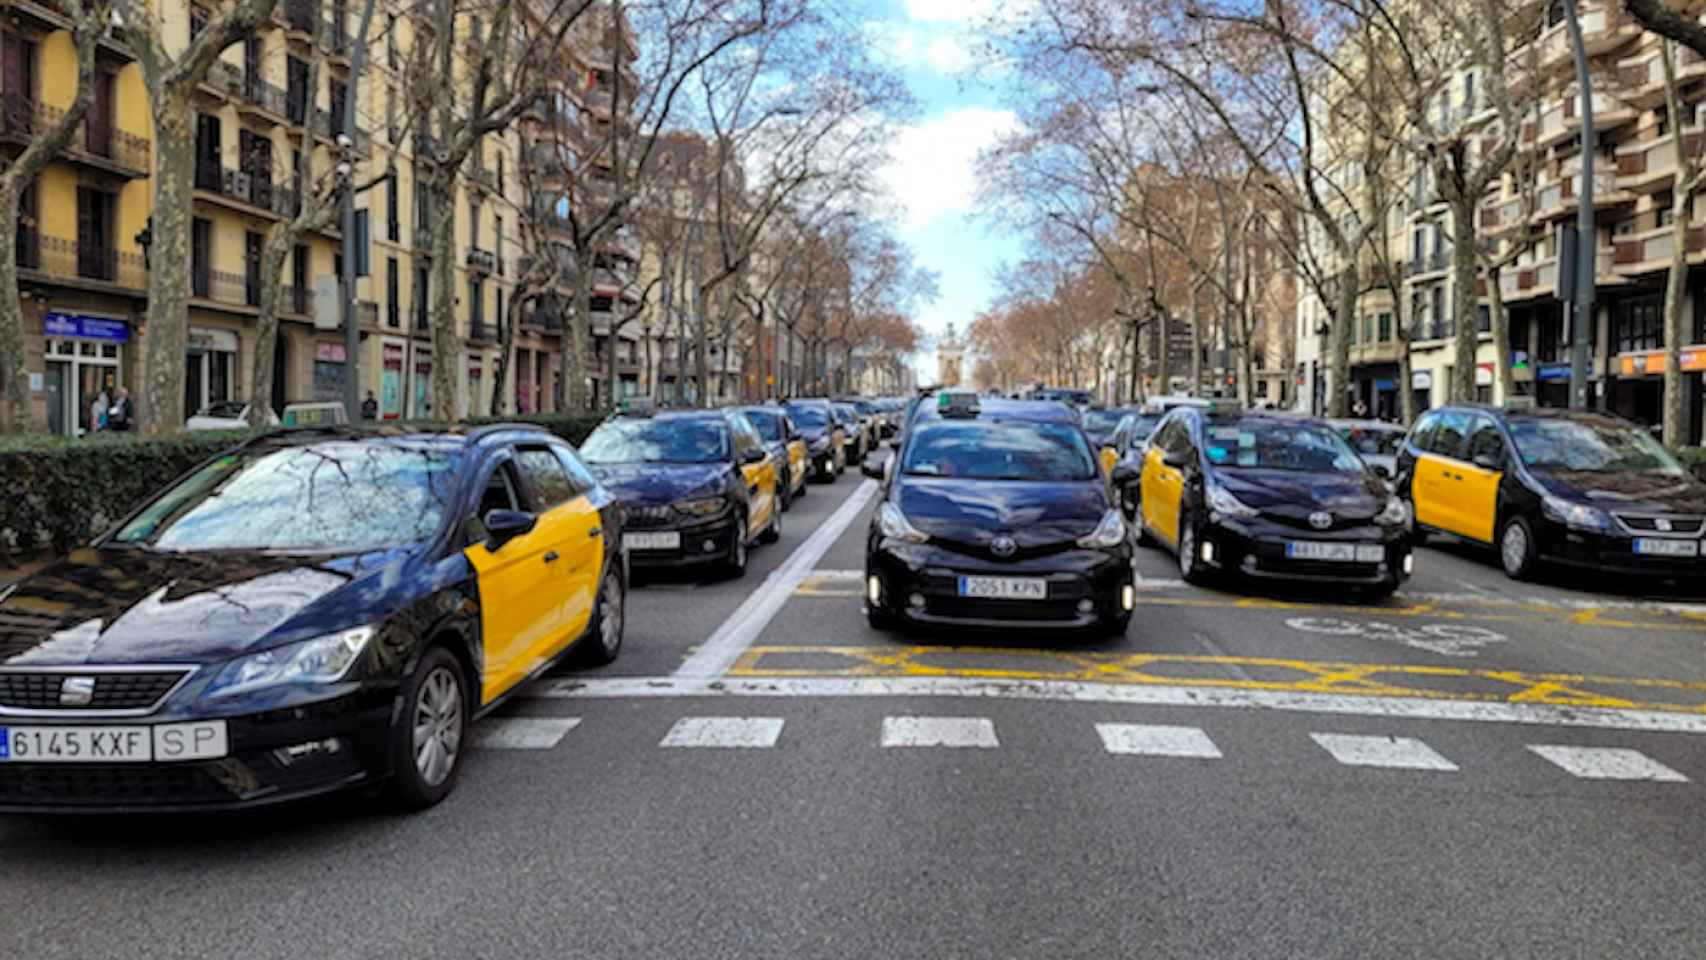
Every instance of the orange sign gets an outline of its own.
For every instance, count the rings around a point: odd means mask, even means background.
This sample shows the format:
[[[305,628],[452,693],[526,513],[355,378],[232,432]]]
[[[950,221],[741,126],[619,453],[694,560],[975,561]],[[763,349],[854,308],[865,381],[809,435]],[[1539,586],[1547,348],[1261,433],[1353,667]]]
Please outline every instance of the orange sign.
[[[1619,354],[1620,373],[1624,376],[1663,376],[1665,361],[1665,351],[1660,350]],[[1706,347],[1693,347],[1683,349],[1680,354],[1680,368],[1684,371],[1706,371]]]

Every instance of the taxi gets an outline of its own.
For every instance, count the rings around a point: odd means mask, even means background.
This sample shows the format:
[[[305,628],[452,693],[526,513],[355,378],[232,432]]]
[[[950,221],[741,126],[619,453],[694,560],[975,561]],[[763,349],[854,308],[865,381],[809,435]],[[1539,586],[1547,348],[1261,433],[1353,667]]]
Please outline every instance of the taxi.
[[[887,458],[870,460],[862,470],[883,484],[867,537],[865,607],[870,626],[881,630],[914,625],[944,625],[1092,629],[1112,636],[1126,632],[1135,602],[1130,535],[1074,413],[1059,404],[985,400],[965,391],[940,393],[934,414],[922,414],[906,429],[900,447]]]
[[[1323,422],[1291,414],[1237,410],[1236,405],[1220,403],[1207,406],[1179,406],[1165,416],[1150,439],[1138,484],[1138,535],[1142,542],[1157,542],[1176,553],[1182,578],[1197,584],[1219,573],[1250,578],[1354,585],[1373,598],[1392,594],[1413,571],[1407,509],[1386,484]]]
[[[1706,485],[1688,472],[1663,446],[1635,424],[1610,415],[1583,411],[1499,408],[1465,404],[1439,408],[1420,417],[1396,454],[1396,487],[1411,506],[1418,538],[1439,532],[1495,549],[1505,573],[1514,580],[1532,577],[1547,562],[1634,574],[1690,579],[1706,577]]]
[[[1098,457],[1105,471],[1111,471],[1118,458],[1118,452],[1113,442],[1114,434],[1126,416],[1136,411],[1123,408],[1092,408],[1082,412],[1083,428],[1094,449],[1098,451]]]
[[[788,401],[784,409],[795,422],[807,443],[812,466],[812,478],[822,482],[833,482],[847,466],[846,435],[829,401],[819,398],[803,398]]]
[[[731,577],[744,577],[751,543],[774,543],[780,538],[782,522],[777,483],[778,471],[753,424],[735,409],[654,412],[644,400],[633,403],[595,429],[580,447],[580,454],[601,482],[622,502],[626,524],[622,545],[635,568],[648,569],[714,565]]]
[[[755,405],[736,408],[758,431],[778,471],[778,496],[781,510],[790,510],[794,498],[806,494],[810,466],[807,445],[802,433],[780,406]]]
[[[855,407],[846,402],[832,402],[831,407],[838,421],[842,427],[845,438],[845,458],[848,463],[858,465],[862,463],[866,455],[873,447],[872,432]]]
[[[471,724],[560,660],[609,663],[621,652],[627,579],[620,507],[566,443],[536,427],[497,424],[466,433],[376,435],[341,427],[286,430],[250,440],[198,466],[86,546],[0,592],[0,811],[45,813],[231,809],[382,784],[401,807],[429,807],[451,793],[463,764]]]
[[[1104,449],[1104,463],[1110,475],[1122,463],[1128,465],[1131,481],[1118,485],[1116,491],[1120,497],[1123,510],[1128,521],[1135,523],[1138,499],[1137,481],[1141,474],[1149,439],[1160,422],[1163,414],[1141,410],[1123,417],[1110,438],[1109,447]],[[1113,455],[1110,460],[1106,455],[1110,451]]]

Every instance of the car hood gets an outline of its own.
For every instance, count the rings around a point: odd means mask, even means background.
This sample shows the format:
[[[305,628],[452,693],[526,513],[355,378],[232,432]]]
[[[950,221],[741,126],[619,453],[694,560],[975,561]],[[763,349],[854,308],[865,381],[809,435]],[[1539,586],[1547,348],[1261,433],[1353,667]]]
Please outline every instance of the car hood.
[[[1387,485],[1375,475],[1335,472],[1314,473],[1297,471],[1256,469],[1230,470],[1222,469],[1214,472],[1214,480],[1245,505],[1269,515],[1304,522],[1314,512],[1327,511],[1344,520],[1370,520],[1383,508],[1389,496]]]
[[[1546,492],[1573,502],[1589,504],[1610,511],[1665,513],[1692,515],[1706,515],[1706,484],[1690,476],[1664,476],[1636,473],[1611,473],[1580,471],[1530,471]]]
[[[831,428],[825,427],[813,427],[801,426],[800,429],[802,436],[809,444],[814,443],[827,437]]]
[[[333,558],[286,557],[236,552],[170,553],[138,550],[82,548],[6,590],[0,590],[0,665],[61,665],[95,663],[210,662],[369,620],[360,608],[384,589],[361,591],[356,585],[369,583],[382,589],[393,568],[408,556],[403,550]]]
[[[1010,536],[1020,548],[1056,543],[1080,537],[1092,531],[1110,506],[1103,486],[1094,480],[1075,483],[974,482],[948,479],[909,479],[898,485],[892,497],[912,525],[933,537],[981,545],[1000,535]]]
[[[630,464],[591,465],[592,473],[621,501],[632,504],[667,504],[694,494],[703,488],[715,484],[724,478],[730,468],[728,464],[681,464],[645,463]]]

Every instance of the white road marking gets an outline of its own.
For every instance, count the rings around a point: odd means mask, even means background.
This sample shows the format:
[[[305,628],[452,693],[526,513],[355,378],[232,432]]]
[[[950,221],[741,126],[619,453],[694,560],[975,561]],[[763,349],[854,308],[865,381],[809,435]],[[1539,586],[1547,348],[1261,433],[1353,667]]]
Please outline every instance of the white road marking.
[[[1506,636],[1490,629],[1471,625],[1451,623],[1427,624],[1395,624],[1382,621],[1359,621],[1327,617],[1298,617],[1285,620],[1285,624],[1292,629],[1304,632],[1336,636],[1349,636],[1394,642],[1446,656],[1457,657],[1476,657],[1484,646],[1507,641]]]
[[[845,582],[862,583],[865,575],[864,570],[852,569],[813,569],[808,576],[826,582]]]
[[[1311,738],[1334,757],[1339,763],[1352,766],[1367,766],[1400,769],[1455,771],[1459,768],[1424,743],[1414,738],[1311,733]]]
[[[867,478],[806,541],[752,593],[741,605],[675,672],[676,677],[710,678],[720,676],[727,671],[789,599],[795,590],[876,493],[879,484]]]
[[[1688,777],[1634,750],[1623,748],[1603,748],[1548,745],[1529,745],[1530,750],[1575,776],[1586,779],[1641,780],[1671,782],[1688,782]]]
[[[1492,595],[1496,592],[1469,581],[1457,578],[1449,578],[1453,582],[1479,595]]]
[[[1096,728],[1106,751],[1111,754],[1160,756],[1217,759],[1223,756],[1220,750],[1200,728],[1181,726],[1099,723]]]
[[[1706,734],[1706,714],[1539,704],[1342,695],[1307,692],[1163,685],[943,677],[707,678],[656,676],[581,680],[564,678],[535,684],[522,695],[533,699],[731,697],[939,697],[1191,707],[1226,707],[1308,713],[1695,734]]]
[[[783,718],[753,717],[684,717],[676,722],[660,743],[659,747],[770,748],[775,746],[784,725]]]
[[[554,718],[511,717],[484,719],[473,726],[473,747],[487,749],[551,749],[571,730],[581,722],[581,718]]]
[[[884,717],[880,743],[882,747],[915,747],[994,748],[999,746],[992,720],[985,718],[953,717],[901,717]]]

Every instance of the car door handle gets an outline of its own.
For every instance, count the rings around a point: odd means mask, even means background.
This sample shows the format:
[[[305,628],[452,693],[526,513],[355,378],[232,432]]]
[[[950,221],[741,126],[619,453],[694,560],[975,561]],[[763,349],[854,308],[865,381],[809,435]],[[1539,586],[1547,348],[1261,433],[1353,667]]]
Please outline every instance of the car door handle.
[[[590,529],[588,534],[589,538],[595,539],[600,537],[602,534],[602,528],[594,526]]]
[[[543,559],[545,563],[550,563],[559,559],[559,555],[557,551],[553,550],[545,553]]]

